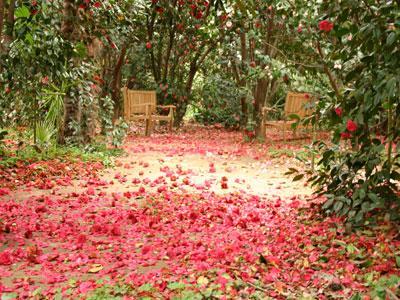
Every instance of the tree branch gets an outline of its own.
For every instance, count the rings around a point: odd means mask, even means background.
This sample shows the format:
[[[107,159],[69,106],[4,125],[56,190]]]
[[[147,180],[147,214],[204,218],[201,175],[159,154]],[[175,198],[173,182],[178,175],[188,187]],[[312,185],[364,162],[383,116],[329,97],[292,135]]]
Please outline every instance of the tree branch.
[[[328,77],[331,85],[338,99],[339,99],[343,98],[341,96],[340,90],[335,77],[333,73],[330,70],[325,63],[323,63],[323,67],[324,71]],[[323,62],[325,60],[325,56],[321,47],[319,40],[317,40],[317,50]]]

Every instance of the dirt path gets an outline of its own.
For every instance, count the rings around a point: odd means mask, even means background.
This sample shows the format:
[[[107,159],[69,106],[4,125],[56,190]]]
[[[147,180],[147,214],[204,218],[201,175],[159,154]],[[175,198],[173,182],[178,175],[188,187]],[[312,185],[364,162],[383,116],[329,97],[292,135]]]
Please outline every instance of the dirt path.
[[[114,167],[106,169],[101,175],[99,182],[104,182],[98,186],[97,190],[106,193],[122,195],[127,192],[134,192],[142,187],[151,192],[168,190],[186,192],[197,192],[206,191],[221,194],[236,192],[241,192],[274,198],[289,199],[294,196],[305,198],[312,194],[312,190],[306,186],[305,181],[293,182],[290,176],[285,175],[289,167],[301,167],[293,156],[286,156],[284,150],[282,156],[274,157],[269,156],[269,149],[275,149],[273,145],[253,145],[239,141],[236,133],[217,139],[202,136],[210,132],[202,130],[192,132],[186,136],[154,135],[150,138],[134,136],[129,139],[124,146],[126,153],[123,157],[117,159]],[[49,190],[30,188],[21,189],[13,195],[17,199],[22,199],[28,196],[53,195],[65,195],[84,192],[88,184],[88,180],[77,180],[68,186],[59,186]],[[296,150],[301,150],[301,141],[289,146]],[[227,183],[222,185],[223,180]]]
[[[81,165],[81,173],[85,175],[78,180],[68,180],[69,165],[64,165],[66,178],[46,179],[46,173],[41,172],[48,190],[19,185],[16,190],[0,195],[0,212],[4,229],[0,236],[0,291],[22,298],[32,298],[35,293],[50,298],[58,297],[78,299],[94,291],[107,294],[94,299],[111,299],[109,295],[129,293],[128,299],[141,299],[148,296],[152,299],[202,299],[196,290],[226,295],[226,299],[251,298],[297,299],[312,294],[335,295],[328,287],[334,283],[340,285],[342,294],[348,296],[353,289],[364,288],[360,282],[371,269],[359,270],[336,241],[347,241],[362,249],[364,241],[356,242],[357,236],[342,237],[343,227],[334,217],[322,221],[314,216],[319,214],[310,201],[311,190],[302,182],[294,182],[284,174],[289,167],[299,167],[293,154],[300,153],[305,141],[285,144],[273,143],[244,143],[241,135],[236,132],[195,128],[179,134],[156,134],[151,137],[131,136],[124,145],[126,155],[117,159],[114,167],[99,172],[86,172],[86,165]],[[128,283],[123,293],[118,287]],[[388,249],[395,249],[395,245],[387,244]],[[48,164],[37,168],[50,168]]]

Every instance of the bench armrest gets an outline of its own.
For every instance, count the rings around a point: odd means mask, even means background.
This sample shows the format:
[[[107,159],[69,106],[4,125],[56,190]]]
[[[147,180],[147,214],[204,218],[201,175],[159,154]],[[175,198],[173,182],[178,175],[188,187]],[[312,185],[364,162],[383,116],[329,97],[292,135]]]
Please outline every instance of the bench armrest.
[[[157,105],[158,108],[170,108],[171,110],[171,108],[175,110],[176,108],[176,106],[174,105]]]

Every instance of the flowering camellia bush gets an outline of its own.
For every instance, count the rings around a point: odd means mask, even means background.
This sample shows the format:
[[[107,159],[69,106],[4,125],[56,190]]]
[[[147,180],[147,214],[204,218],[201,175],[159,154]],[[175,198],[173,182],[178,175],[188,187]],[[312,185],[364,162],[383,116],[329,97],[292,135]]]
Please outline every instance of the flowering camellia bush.
[[[334,132],[332,146],[319,141],[318,145],[322,155],[317,168],[317,174],[309,178],[313,184],[320,187],[319,192],[327,194],[327,200],[323,207],[328,212],[334,212],[345,217],[350,221],[357,223],[369,221],[371,216],[386,214],[386,219],[398,220],[400,203],[399,193],[400,163],[399,131],[400,109],[399,103],[400,83],[398,72],[400,65],[400,34],[398,16],[398,5],[391,1],[377,4],[371,1],[364,1],[365,9],[361,9],[351,1],[343,1],[339,3],[330,3],[320,7],[332,22],[324,20],[319,23],[321,44],[327,49],[326,64],[328,69],[329,64],[343,66],[339,73],[328,72],[334,92],[322,101],[327,113],[321,119],[325,124],[329,123]],[[369,6],[369,2],[375,5]]]

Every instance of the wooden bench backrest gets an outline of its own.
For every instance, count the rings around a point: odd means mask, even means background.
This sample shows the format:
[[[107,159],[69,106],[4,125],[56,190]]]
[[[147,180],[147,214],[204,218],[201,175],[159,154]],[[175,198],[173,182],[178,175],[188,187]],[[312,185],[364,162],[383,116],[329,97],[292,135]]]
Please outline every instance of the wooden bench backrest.
[[[146,114],[146,104],[150,105],[150,111],[147,113],[153,113],[156,109],[156,91],[130,90],[125,87],[122,90],[124,101],[124,113],[126,120],[129,120],[131,115],[140,114]]]
[[[313,113],[314,109],[313,104],[313,100],[311,95],[309,96],[308,97],[306,93],[299,93],[289,92],[287,95],[285,104],[284,113],[286,117],[290,115],[295,114],[302,118],[309,116]]]

